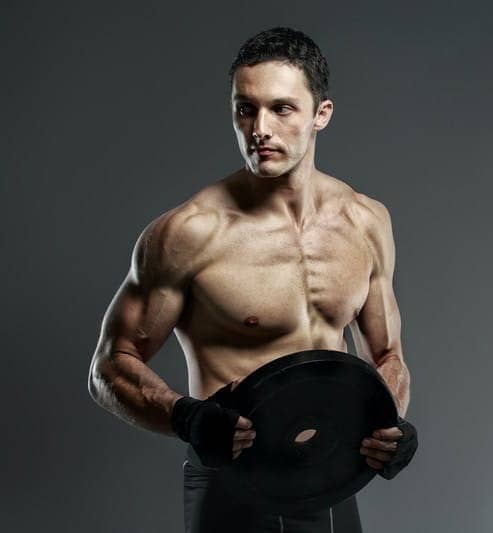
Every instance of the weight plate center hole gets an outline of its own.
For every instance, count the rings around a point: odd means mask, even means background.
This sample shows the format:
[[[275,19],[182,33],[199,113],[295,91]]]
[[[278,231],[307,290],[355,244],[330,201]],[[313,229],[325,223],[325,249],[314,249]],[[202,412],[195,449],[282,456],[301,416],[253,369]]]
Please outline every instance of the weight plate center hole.
[[[302,431],[295,437],[294,441],[296,445],[301,445],[305,444],[309,441],[314,437],[318,430],[314,429],[306,429]]]

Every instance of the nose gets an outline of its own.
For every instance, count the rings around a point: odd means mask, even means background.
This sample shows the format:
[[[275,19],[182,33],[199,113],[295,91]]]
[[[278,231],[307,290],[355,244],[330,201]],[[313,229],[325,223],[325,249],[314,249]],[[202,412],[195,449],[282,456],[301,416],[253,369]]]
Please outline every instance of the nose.
[[[270,138],[272,135],[268,124],[266,111],[259,110],[256,116],[255,120],[253,124],[253,132],[252,134],[255,140],[259,140],[265,138]]]

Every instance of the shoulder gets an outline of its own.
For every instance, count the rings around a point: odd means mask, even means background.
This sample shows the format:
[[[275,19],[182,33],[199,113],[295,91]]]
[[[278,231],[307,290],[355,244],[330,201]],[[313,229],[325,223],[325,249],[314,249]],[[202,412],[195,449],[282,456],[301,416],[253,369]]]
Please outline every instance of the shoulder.
[[[391,219],[389,211],[385,205],[380,201],[376,199],[357,191],[346,182],[339,178],[323,174],[325,188],[324,186],[325,193],[328,198],[335,198],[343,209],[344,207],[360,226],[368,230],[374,230],[391,223]]]
[[[365,239],[373,259],[373,274],[376,275],[384,273],[392,277],[395,261],[395,249],[390,212],[383,203],[375,199],[357,192],[354,202],[353,209],[359,221]]]
[[[331,187],[335,187],[334,191],[338,191],[337,195],[341,210],[350,221],[363,238],[372,259],[373,267],[373,274],[385,273],[392,275],[395,262],[395,247],[392,226],[391,215],[387,207],[381,201],[357,191],[342,180],[330,177]]]
[[[391,216],[389,211],[385,205],[380,201],[358,192],[354,191],[352,202],[352,207],[354,212],[359,219],[366,230],[372,232],[383,232],[388,231],[391,227]]]
[[[150,222],[141,232],[136,241],[132,254],[132,265],[131,269],[135,277],[153,278],[160,275],[166,275],[171,278],[185,278],[194,274],[204,251],[217,233],[219,225],[219,212],[209,206],[205,205],[194,197],[162,214]]]

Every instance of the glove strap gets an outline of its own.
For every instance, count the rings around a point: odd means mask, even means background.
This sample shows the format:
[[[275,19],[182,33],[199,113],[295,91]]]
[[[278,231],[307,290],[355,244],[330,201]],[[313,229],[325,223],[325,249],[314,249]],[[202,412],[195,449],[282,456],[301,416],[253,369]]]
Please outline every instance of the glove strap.
[[[201,406],[202,401],[188,396],[183,396],[175,402],[171,417],[171,428],[178,436],[182,440],[186,442],[190,442],[190,432],[191,424],[190,422],[198,408]]]

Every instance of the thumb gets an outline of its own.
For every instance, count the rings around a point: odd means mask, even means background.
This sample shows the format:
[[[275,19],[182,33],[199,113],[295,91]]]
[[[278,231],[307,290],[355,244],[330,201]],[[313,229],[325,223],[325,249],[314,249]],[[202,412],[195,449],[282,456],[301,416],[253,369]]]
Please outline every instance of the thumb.
[[[240,416],[236,424],[236,428],[243,429],[249,429],[251,428],[253,424],[251,420],[242,416]]]

